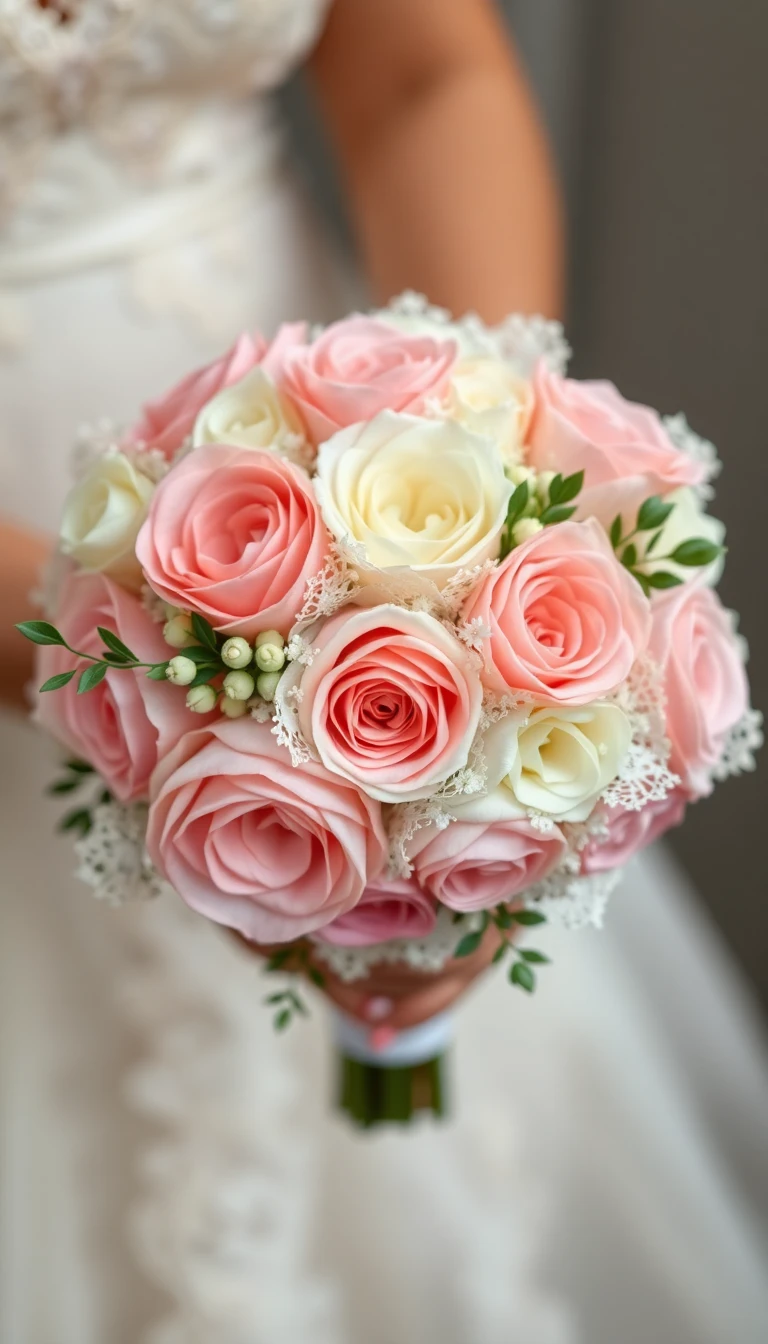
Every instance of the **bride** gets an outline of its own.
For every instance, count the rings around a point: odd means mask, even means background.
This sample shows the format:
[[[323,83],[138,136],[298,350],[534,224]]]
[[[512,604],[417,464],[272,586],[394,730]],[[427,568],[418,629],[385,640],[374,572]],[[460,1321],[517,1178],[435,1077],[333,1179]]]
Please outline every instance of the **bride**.
[[[57,809],[40,799],[52,762],[22,715],[9,709],[2,731],[2,810],[0,1338],[7,1344],[312,1344],[451,1342],[759,1344],[768,1322],[768,1282],[761,1247],[768,1084],[755,1028],[734,973],[668,860],[653,855],[617,896],[603,935],[549,935],[556,967],[534,1001],[520,1002],[501,978],[488,978],[460,1009],[454,1121],[360,1138],[329,1112],[328,1029],[319,1000],[310,1023],[275,1041],[255,958],[176,901],[108,911],[70,879],[70,842],[51,838]],[[324,0],[0,0],[0,464],[3,500],[0,673],[6,703],[21,705],[29,648],[10,628],[22,618],[66,488],[68,435],[105,411],[128,420],[142,399],[211,357],[241,328],[337,316],[355,302],[349,281],[285,160],[262,98],[305,54],[346,180],[369,280],[378,298],[412,286],[459,313],[472,307],[491,322],[513,309],[556,313],[561,293],[559,218],[547,153],[523,77],[486,0],[338,0],[330,9]],[[451,970],[426,990],[444,1003],[466,987]],[[395,1004],[375,1003],[378,1020],[410,1012],[409,993]]]

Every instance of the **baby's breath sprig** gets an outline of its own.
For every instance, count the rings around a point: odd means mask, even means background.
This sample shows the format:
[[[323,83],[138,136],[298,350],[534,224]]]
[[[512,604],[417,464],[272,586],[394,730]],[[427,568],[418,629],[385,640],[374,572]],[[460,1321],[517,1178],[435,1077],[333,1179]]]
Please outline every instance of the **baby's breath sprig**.
[[[666,590],[682,584],[684,579],[670,570],[658,569],[646,573],[641,567],[651,560],[655,563],[668,562],[685,567],[700,568],[709,566],[724,553],[724,547],[703,537],[693,537],[680,542],[671,552],[661,555],[655,553],[665,526],[676,506],[674,502],[665,502],[661,496],[655,495],[647,498],[639,509],[634,528],[625,534],[622,514],[617,514],[608,533],[611,543],[622,564],[638,581],[647,597],[654,590]]]
[[[469,956],[478,950],[489,927],[494,925],[500,935],[500,943],[492,959],[492,964],[500,963],[508,954],[513,958],[508,977],[511,984],[529,993],[533,992],[536,986],[534,966],[548,964],[549,960],[543,953],[527,948],[519,948],[510,936],[515,927],[534,927],[546,923],[546,916],[540,912],[528,909],[509,909],[501,903],[491,911],[483,912],[479,925],[461,938],[454,952],[456,958]]]

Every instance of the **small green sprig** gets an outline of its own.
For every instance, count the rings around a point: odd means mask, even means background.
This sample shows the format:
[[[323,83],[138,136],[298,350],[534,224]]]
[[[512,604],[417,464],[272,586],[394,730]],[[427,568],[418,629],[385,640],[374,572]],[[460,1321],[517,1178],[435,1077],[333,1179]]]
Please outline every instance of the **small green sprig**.
[[[479,927],[461,938],[454,952],[456,958],[469,956],[479,949],[489,927],[493,925],[499,933],[500,943],[492,959],[492,964],[497,964],[511,953],[513,959],[508,974],[510,983],[531,994],[536,988],[536,974],[532,967],[548,964],[549,960],[544,954],[532,949],[517,947],[511,936],[516,927],[534,927],[546,923],[546,916],[538,911],[527,909],[511,910],[501,903],[491,911],[484,911]]]
[[[577,506],[571,502],[576,499],[583,486],[584,472],[580,471],[564,478],[559,472],[541,489],[542,477],[537,484],[533,476],[525,478],[517,484],[510,498],[501,538],[500,559],[504,559],[515,546],[515,526],[525,518],[536,519],[542,527],[568,521],[576,511]]]
[[[663,529],[675,507],[675,502],[665,502],[658,494],[647,498],[639,509],[634,528],[625,534],[622,515],[618,514],[612,522],[609,535],[612,546],[622,564],[640,584],[646,596],[650,596],[653,590],[666,590],[682,584],[683,578],[669,570],[659,569],[647,573],[640,567],[652,559],[654,563],[668,562],[685,567],[699,568],[708,566],[724,553],[724,547],[703,537],[694,537],[681,542],[669,553],[659,556],[655,552],[663,533]]]
[[[282,946],[268,958],[265,967],[266,973],[304,974],[317,988],[322,989],[325,985],[325,978],[311,960],[311,948],[307,941]],[[267,996],[262,1001],[268,1006],[274,1009],[273,1024],[275,1031],[285,1031],[298,1017],[309,1017],[309,1009],[295,986],[288,986]]]
[[[79,759],[70,759],[64,763],[62,776],[51,783],[46,791],[49,795],[57,797],[70,795],[95,782],[98,786],[97,791],[89,800],[79,803],[65,813],[59,822],[57,829],[63,832],[74,832],[82,836],[88,835],[93,825],[93,809],[100,803],[111,801],[112,795],[102,784],[89,764]]]

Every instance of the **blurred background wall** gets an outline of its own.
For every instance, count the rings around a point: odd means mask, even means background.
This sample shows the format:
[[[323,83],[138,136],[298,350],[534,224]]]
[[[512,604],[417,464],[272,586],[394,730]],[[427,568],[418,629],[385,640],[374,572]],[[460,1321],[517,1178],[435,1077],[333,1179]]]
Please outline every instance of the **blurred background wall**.
[[[684,410],[692,426],[717,444],[725,466],[712,508],[727,524],[732,546],[721,591],[727,604],[739,607],[752,654],[750,668],[755,705],[768,710],[768,79],[768,3],[764,0],[506,0],[501,4],[544,110],[562,174],[568,208],[570,271],[567,329],[575,351],[574,374],[613,378],[625,394],[669,412]],[[768,755],[759,773],[733,780],[695,808],[670,842],[691,873],[704,901],[768,1007]],[[342,232],[346,226],[328,158],[307,93],[299,81],[284,96],[287,111],[313,191],[321,197]]]

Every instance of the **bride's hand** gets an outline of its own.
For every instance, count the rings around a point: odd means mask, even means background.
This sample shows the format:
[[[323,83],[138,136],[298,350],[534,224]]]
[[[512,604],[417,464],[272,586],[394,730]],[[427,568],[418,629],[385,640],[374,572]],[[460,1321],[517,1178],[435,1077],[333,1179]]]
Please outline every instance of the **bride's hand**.
[[[451,959],[440,972],[419,971],[404,964],[382,964],[373,967],[365,979],[345,982],[331,971],[323,960],[310,958],[309,964],[315,967],[323,977],[323,991],[330,1000],[350,1016],[371,1027],[386,1027],[399,1030],[414,1026],[434,1016],[452,1005],[488,967],[499,944],[499,933],[491,925],[477,951],[467,957]],[[279,949],[258,947],[241,939],[252,952],[267,957]]]

